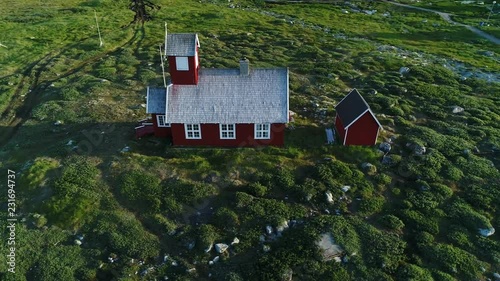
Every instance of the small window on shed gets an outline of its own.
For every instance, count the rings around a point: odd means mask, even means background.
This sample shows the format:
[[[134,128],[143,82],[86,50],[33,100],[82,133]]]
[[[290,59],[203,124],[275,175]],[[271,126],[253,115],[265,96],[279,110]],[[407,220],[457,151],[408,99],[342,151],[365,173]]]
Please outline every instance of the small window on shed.
[[[188,57],[176,57],[176,67],[177,71],[189,71]]]

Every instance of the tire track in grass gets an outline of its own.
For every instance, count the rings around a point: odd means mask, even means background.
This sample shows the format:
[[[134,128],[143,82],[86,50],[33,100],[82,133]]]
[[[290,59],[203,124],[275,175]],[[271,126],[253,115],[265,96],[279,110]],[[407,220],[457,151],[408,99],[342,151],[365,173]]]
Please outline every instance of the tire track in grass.
[[[65,72],[61,74],[55,79],[40,81],[41,74],[48,70],[47,67],[53,60],[58,58],[65,51],[77,46],[89,38],[82,39],[78,42],[71,45],[55,54],[51,52],[46,55],[42,58],[30,64],[22,74],[21,80],[18,84],[13,99],[2,115],[2,119],[7,118],[10,112],[15,112],[14,118],[4,125],[3,131],[0,137],[0,147],[5,146],[15,135],[19,129],[30,117],[33,108],[41,102],[43,91],[54,82],[71,75],[81,70],[86,66],[95,62],[106,56],[114,53],[123,48],[131,46],[139,37],[141,42],[144,36],[139,36],[139,32],[143,28],[135,28],[134,33],[130,39],[124,43],[110,50],[98,54],[83,61],[72,67]],[[30,83],[29,90],[21,104],[14,101],[21,99],[21,94],[27,83]]]

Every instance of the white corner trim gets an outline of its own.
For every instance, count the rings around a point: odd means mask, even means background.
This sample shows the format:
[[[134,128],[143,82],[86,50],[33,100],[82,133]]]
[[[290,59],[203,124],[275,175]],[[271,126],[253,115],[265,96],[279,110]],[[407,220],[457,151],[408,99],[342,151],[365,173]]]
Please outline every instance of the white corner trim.
[[[379,129],[383,129],[382,125],[380,123],[377,118],[376,118],[374,114],[371,110],[370,108],[369,111],[372,116],[376,122],[379,126]]]
[[[343,141],[343,145],[346,145],[347,136],[348,132],[348,128],[343,128],[345,129],[344,140]]]
[[[147,86],[147,90],[146,105],[146,113],[148,114],[151,112],[148,112],[149,104],[149,86]]]
[[[167,86],[166,90],[166,94],[165,111],[165,121],[166,123],[168,120],[168,109],[169,93],[169,89],[170,89],[172,84],[171,84]],[[168,122],[168,124],[169,123],[171,122]]]

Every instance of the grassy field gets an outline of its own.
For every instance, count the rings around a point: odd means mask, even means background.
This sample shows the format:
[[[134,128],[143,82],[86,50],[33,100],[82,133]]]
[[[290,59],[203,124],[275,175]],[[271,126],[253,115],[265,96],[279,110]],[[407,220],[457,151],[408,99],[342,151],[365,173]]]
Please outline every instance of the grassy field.
[[[0,278],[4,280],[152,280],[168,277],[172,280],[283,280],[292,273],[294,280],[483,280],[500,271],[500,241],[497,234],[482,238],[477,229],[500,228],[499,152],[500,148],[500,83],[491,83],[472,74],[479,71],[499,76],[498,47],[462,28],[447,24],[439,16],[376,2],[353,2],[358,10],[378,10],[372,15],[352,11],[353,6],[316,4],[265,5],[260,1],[153,1],[162,7],[152,13],[153,19],[145,23],[131,23],[134,16],[126,1],[6,1],[0,2],[0,66],[0,168],[16,171],[16,274],[8,273],[7,239],[0,245]],[[165,21],[171,32],[198,32],[201,41],[200,56],[202,67],[237,67],[239,58],[245,56],[257,67],[290,67],[290,109],[298,114],[286,131],[286,147],[218,149],[174,148],[162,139],[133,137],[135,121],[145,118],[145,87],[163,85],[157,47],[163,43]],[[324,128],[333,126],[334,105],[353,87],[359,89],[385,128],[378,141],[392,141],[392,149],[385,163],[376,147],[347,147],[325,144]],[[344,250],[344,262],[322,261],[314,241],[328,231]],[[449,1],[432,5],[457,14],[457,22],[472,23],[482,15],[479,8],[463,13]],[[239,241],[222,254],[205,250],[215,243],[231,243],[236,236]],[[471,73],[470,77],[442,65],[461,62]],[[93,11],[97,14],[104,45],[100,46]],[[0,227],[6,229],[7,213],[1,212]],[[426,147],[425,155],[415,155],[415,148]],[[403,76],[398,71],[402,65],[412,69]],[[327,191],[335,198],[333,203],[326,202]],[[496,34],[499,29],[494,24],[486,29]],[[273,226],[274,234],[266,234],[266,226]],[[455,105],[463,108],[464,112],[453,113]],[[0,204],[6,207],[7,197],[3,195]],[[352,187],[347,193],[340,189],[345,185]],[[221,260],[210,265],[216,256]],[[286,229],[275,235],[279,227]]]

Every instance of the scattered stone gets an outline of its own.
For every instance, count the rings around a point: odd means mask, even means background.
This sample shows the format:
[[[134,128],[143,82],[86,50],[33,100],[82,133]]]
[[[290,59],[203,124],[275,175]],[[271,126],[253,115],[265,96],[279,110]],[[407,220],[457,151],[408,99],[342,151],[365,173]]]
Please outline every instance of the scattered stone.
[[[495,229],[492,227],[488,228],[481,228],[479,229],[479,233],[481,236],[488,237],[494,234],[495,233]]]
[[[281,235],[281,232],[285,231],[284,230],[289,228],[289,225],[287,220],[285,220],[276,228],[278,235]]]
[[[312,199],[313,195],[309,193],[309,194],[306,195],[306,201],[310,201]]]
[[[465,109],[459,106],[453,106],[452,109],[452,113],[456,114],[459,113],[463,112],[464,110]]]
[[[415,122],[417,121],[417,118],[413,115],[409,115],[408,118],[410,121]]]
[[[391,151],[391,144],[387,142],[383,142],[379,145],[379,149],[385,153],[387,153]]]
[[[188,250],[192,250],[195,246],[195,241],[190,242],[187,246]]]
[[[239,244],[240,241],[236,236],[231,243],[231,245],[238,244]]]
[[[79,246],[82,245],[82,241],[77,239],[75,239],[74,242],[74,244]]]
[[[272,248],[268,245],[263,245],[263,251],[265,252],[269,252],[271,249]]]
[[[352,188],[350,186],[346,185],[344,186],[340,189],[344,192],[346,192],[350,190]]]
[[[283,272],[281,280],[284,281],[292,281],[293,279],[293,270],[289,268],[290,269],[288,269]]]
[[[342,13],[347,14],[349,14],[349,11],[347,10],[342,10]]]
[[[189,268],[191,269],[187,269],[186,272],[188,273],[192,273],[196,271],[196,268]]]
[[[266,240],[264,235],[260,235],[259,237],[259,241],[261,242],[265,242],[265,240]]]
[[[333,195],[330,191],[326,191],[328,192],[325,192],[326,198],[328,203],[332,204],[334,202]]]
[[[500,274],[496,272],[493,274],[493,275],[496,281],[499,281],[500,279]]]
[[[58,126],[63,124],[63,121],[57,120],[54,124],[54,126]]]
[[[414,148],[414,153],[417,155],[422,155],[426,153],[426,147],[418,145],[417,143]]]
[[[68,146],[72,146],[74,142],[73,140],[69,140],[67,144],[66,145]]]
[[[171,265],[174,266],[178,266],[178,263],[176,261],[172,261]]]
[[[485,51],[483,54],[488,57],[492,57],[496,54],[492,51]]]
[[[399,69],[399,73],[402,75],[404,75],[410,72],[410,68],[406,67],[402,67]]]
[[[316,242],[317,246],[321,249],[323,261],[328,261],[333,259],[337,257],[340,259],[340,257],[344,251],[340,246],[340,245],[335,244],[334,240],[331,234],[329,233],[323,233],[321,236],[320,240]]]
[[[227,250],[229,246],[227,244],[221,243],[217,243],[219,244],[215,244],[215,248],[218,253],[223,253]]]
[[[130,150],[130,148],[131,147],[128,146],[124,147],[121,151],[122,153],[127,152],[131,151]]]
[[[388,12],[386,12],[382,14],[384,15],[382,16],[386,17],[390,17],[392,15]]]
[[[270,226],[266,226],[266,233],[269,235],[271,235],[273,231],[273,228]]]

